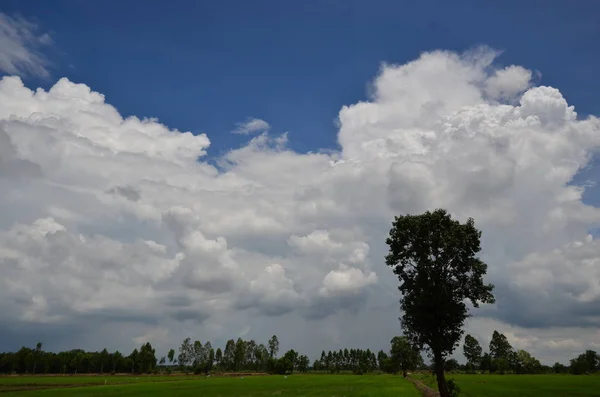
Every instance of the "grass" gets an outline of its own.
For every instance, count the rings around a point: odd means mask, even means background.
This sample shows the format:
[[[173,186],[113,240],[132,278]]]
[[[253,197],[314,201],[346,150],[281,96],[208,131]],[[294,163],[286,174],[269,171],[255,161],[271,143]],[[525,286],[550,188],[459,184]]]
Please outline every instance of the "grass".
[[[308,397],[312,396],[343,397],[419,397],[419,393],[413,384],[399,376],[381,375],[323,375],[319,376],[303,375],[293,375],[286,378],[282,376],[228,377],[213,377],[209,378],[191,377],[143,377],[109,376],[105,377],[97,376],[25,377],[0,378],[1,397],[15,396],[22,397],[37,396],[41,397],[64,396],[151,396],[188,397],[200,395],[204,397],[270,397],[299,396]],[[20,386],[18,391],[8,391],[6,388]],[[46,389],[31,390],[32,387],[46,387]],[[130,382],[127,384],[116,384],[119,382]],[[104,385],[105,378],[108,384]]]
[[[481,374],[477,375],[459,374],[447,374],[447,379],[454,379],[460,388],[460,397],[536,397],[540,396],[549,397],[585,397],[600,396],[600,376],[546,375],[499,375]],[[413,378],[421,380],[435,390],[438,390],[433,375],[415,374]]]

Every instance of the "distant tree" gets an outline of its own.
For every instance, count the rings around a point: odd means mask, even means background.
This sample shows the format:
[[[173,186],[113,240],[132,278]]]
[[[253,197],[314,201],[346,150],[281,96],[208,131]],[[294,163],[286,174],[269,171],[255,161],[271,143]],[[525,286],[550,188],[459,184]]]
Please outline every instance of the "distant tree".
[[[215,355],[215,360],[217,367],[221,367],[220,366],[222,362],[223,357],[222,350],[219,348],[217,348]]]
[[[492,358],[490,354],[489,353],[485,353],[482,357],[479,369],[485,372],[485,371],[492,372]]]
[[[507,358],[501,357],[499,358],[492,358],[491,363],[491,372],[500,372],[498,373],[503,374],[506,372],[510,369],[510,364]]]
[[[298,357],[297,364],[297,368],[298,372],[306,373],[308,370],[310,366],[310,362],[309,358],[305,355],[301,355]]]
[[[552,367],[552,371],[557,374],[566,373],[568,368],[564,365],[558,362],[556,362]]]
[[[397,336],[391,339],[391,345],[390,358],[396,372],[401,369],[404,377],[407,377],[407,371],[414,370],[417,368],[419,362],[420,352],[418,348],[411,344],[408,338],[404,336]]]
[[[477,368],[480,365],[482,357],[482,348],[477,340],[469,334],[466,335],[463,347],[463,352],[469,366],[473,368]]]
[[[265,370],[267,369],[268,362],[270,358],[269,359],[269,355],[268,350],[264,344],[261,344],[256,347],[254,353],[256,364],[258,369]]]
[[[105,347],[100,353],[99,361],[100,367],[100,373],[103,373],[104,371],[105,366],[108,366],[110,361],[110,355]]]
[[[288,351],[280,358],[275,361],[275,365],[273,371],[278,374],[288,374],[292,373],[296,365],[298,358],[298,353],[292,349]]]
[[[524,350],[519,350],[514,354],[515,358],[514,369],[517,374],[534,374],[542,372],[542,367],[541,363],[528,352]]]
[[[600,355],[594,351],[592,350],[586,350],[586,351],[583,355],[584,358],[588,365],[590,371],[594,372],[600,370]]]
[[[456,359],[452,358],[447,360],[446,360],[444,364],[444,370],[447,372],[455,371],[459,369],[460,366]]]
[[[227,341],[225,349],[223,353],[223,358],[222,360],[225,367],[226,368],[230,370],[235,370],[235,345],[236,347],[235,340],[231,339]]]
[[[202,370],[202,366],[204,359],[204,349],[202,343],[199,341],[194,341],[192,349],[192,356],[191,360],[193,369],[194,369],[194,373],[200,373]]]
[[[380,350],[377,354],[377,358],[378,366],[381,371],[384,371],[384,367],[388,359],[388,355],[382,350]]]
[[[470,217],[464,225],[454,219],[442,208],[432,212],[428,211],[420,215],[406,215],[395,218],[389,237],[386,241],[390,249],[389,253],[386,257],[386,264],[393,268],[401,283],[399,289],[402,293],[400,304],[403,314],[401,321],[405,334],[419,347],[427,346],[433,358],[440,397],[450,397],[444,374],[444,358],[453,352],[463,333],[463,325],[469,314],[465,301],[470,300],[474,307],[478,307],[480,302],[493,304],[492,285],[484,283],[483,278],[487,270],[487,265],[476,256],[480,249],[481,232],[475,228],[474,221]]]
[[[32,373],[35,374],[36,369],[38,361],[39,361],[43,353],[42,348],[43,345],[42,342],[37,342],[35,350],[33,352],[33,369]]]
[[[150,373],[156,366],[157,360],[155,354],[155,350],[148,341],[147,343],[142,345],[139,351],[138,362],[138,372],[143,373]]]
[[[203,355],[202,366],[205,373],[208,373],[212,368],[214,360],[214,351],[210,342],[211,341],[208,341],[204,344],[203,349]],[[211,353],[212,350],[212,355]]]
[[[178,362],[182,369],[187,372],[187,367],[192,359],[193,355],[193,346],[191,343],[191,338],[188,337],[184,339],[180,347],[179,346]]]
[[[174,349],[170,349],[167,356],[170,364],[174,364],[173,363],[175,357],[175,353]]]
[[[591,350],[587,350],[586,352],[573,359],[570,360],[570,365],[569,372],[575,375],[579,375],[594,372],[600,369],[600,356],[596,352]]]
[[[287,351],[284,356],[287,359],[292,363],[292,371],[296,366],[298,361],[299,355],[295,350],[291,349],[292,350]]]
[[[212,347],[209,349],[208,360],[208,364],[206,368],[206,372],[212,371],[215,360],[215,352],[213,348]]]
[[[245,350],[245,354],[244,361],[246,365],[249,369],[256,369],[254,368],[255,362],[255,352],[257,348],[257,343],[253,340],[249,340],[251,341],[246,342]]]
[[[276,358],[279,350],[279,343],[278,339],[276,335],[273,335],[269,341],[268,342],[268,346],[269,354],[271,358]]]
[[[162,366],[164,366],[166,362],[166,357],[164,356],[162,356],[159,361],[159,364]]]
[[[123,359],[123,358],[122,354],[118,351],[114,351],[116,352],[112,354],[112,360],[111,358],[113,368],[112,371],[115,372],[117,371],[117,365],[118,367],[121,363]]]
[[[234,360],[235,364],[234,367],[236,371],[238,371],[243,368],[245,364],[247,343],[239,337],[235,345],[234,356]]]
[[[131,367],[131,373],[136,373],[136,368],[139,372],[139,370],[137,367],[137,366],[139,359],[139,353],[137,349],[134,349],[128,358],[129,358]]]
[[[511,352],[513,350],[505,335],[499,333],[498,331],[494,330],[489,346],[490,353],[492,357],[496,359],[503,358],[508,360]]]
[[[73,369],[76,375],[78,371],[82,362],[84,361],[85,357],[85,353],[82,351],[78,351],[75,355],[74,353],[71,363],[70,363]]]

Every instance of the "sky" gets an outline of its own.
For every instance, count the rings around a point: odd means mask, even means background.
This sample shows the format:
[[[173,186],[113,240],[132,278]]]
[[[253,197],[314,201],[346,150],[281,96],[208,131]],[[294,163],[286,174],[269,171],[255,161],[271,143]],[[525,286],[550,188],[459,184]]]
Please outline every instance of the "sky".
[[[482,257],[489,265],[487,279],[495,285],[496,304],[475,309],[466,329],[486,347],[494,329],[504,333],[515,348],[524,348],[547,364],[570,359],[587,349],[600,350],[600,245],[595,237],[600,222],[597,153],[600,143],[599,52],[600,6],[597,2],[507,1],[495,5],[472,1],[392,1],[114,2],[4,0],[0,6],[0,265],[0,350],[11,350],[43,340],[46,350],[114,348],[126,352],[149,340],[161,355],[187,337],[223,346],[227,339],[241,337],[265,342],[275,332],[283,349],[293,348],[316,358],[322,349],[355,348],[388,349],[390,338],[400,333],[397,281],[384,263],[385,241],[393,216],[444,207],[460,221],[472,216],[483,233]]]

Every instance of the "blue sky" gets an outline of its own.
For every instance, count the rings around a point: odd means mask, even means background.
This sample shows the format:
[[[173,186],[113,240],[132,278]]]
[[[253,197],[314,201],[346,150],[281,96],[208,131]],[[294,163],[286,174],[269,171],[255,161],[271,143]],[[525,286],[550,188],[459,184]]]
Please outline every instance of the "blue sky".
[[[55,43],[50,52],[52,78],[31,83],[49,87],[61,75],[101,92],[124,114],[158,117],[164,123],[179,129],[208,133],[212,143],[209,154],[216,155],[229,148],[239,146],[245,138],[229,134],[235,123],[252,116],[267,120],[277,132],[289,131],[290,146],[300,152],[337,147],[335,119],[341,106],[366,98],[368,83],[374,78],[382,62],[404,63],[417,57],[421,52],[436,49],[462,51],[483,44],[505,52],[496,62],[507,65],[516,64],[542,72],[541,84],[557,87],[580,114],[597,114],[600,107],[600,81],[597,77],[600,61],[597,39],[600,35],[600,3],[596,1],[512,1],[492,2],[470,1],[281,1],[271,0],[245,1],[147,1],[99,2],[75,0],[31,1],[5,0],[0,7],[4,12],[37,19],[43,31],[50,31]]]

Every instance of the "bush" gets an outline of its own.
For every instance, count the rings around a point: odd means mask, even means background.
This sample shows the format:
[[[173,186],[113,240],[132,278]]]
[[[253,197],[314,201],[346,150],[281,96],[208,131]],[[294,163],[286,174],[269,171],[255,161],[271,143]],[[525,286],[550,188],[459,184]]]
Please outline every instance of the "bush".
[[[451,379],[446,382],[449,393],[451,397],[458,397],[460,392],[460,390],[459,386],[455,383],[453,379]]]

